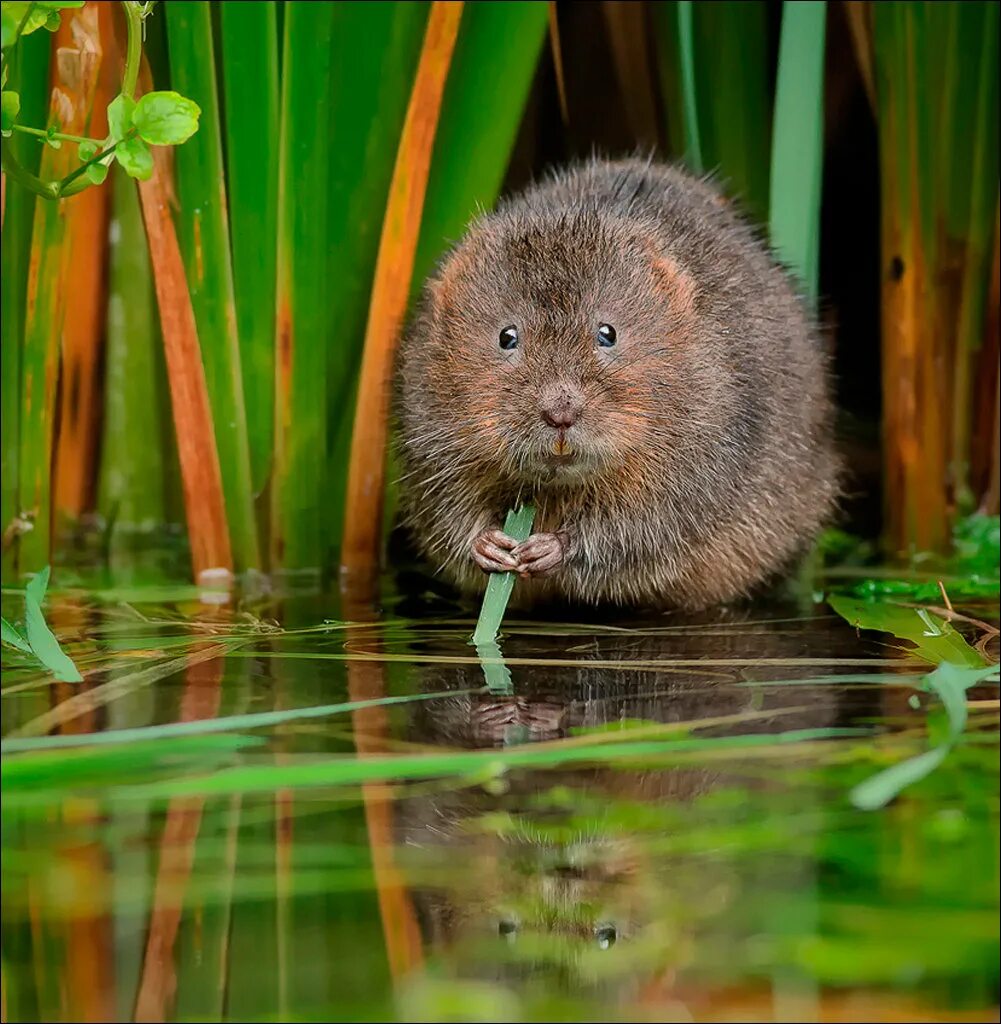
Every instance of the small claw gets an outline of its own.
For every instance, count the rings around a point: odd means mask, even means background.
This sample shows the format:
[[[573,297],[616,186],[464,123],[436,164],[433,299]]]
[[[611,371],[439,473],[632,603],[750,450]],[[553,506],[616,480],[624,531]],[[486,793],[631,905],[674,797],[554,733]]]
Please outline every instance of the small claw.
[[[481,532],[474,540],[471,547],[472,558],[484,572],[506,572],[518,569],[517,561],[508,551],[516,546],[516,541],[499,530],[491,529]]]
[[[565,554],[563,539],[557,534],[545,533],[532,535],[525,541],[515,547],[512,553],[518,561],[519,574],[523,577],[548,575],[563,562]]]

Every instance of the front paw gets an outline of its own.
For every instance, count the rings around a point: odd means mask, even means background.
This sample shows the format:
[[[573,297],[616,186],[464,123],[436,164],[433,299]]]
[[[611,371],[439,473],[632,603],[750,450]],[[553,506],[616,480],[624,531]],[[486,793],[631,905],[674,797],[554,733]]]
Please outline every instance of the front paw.
[[[517,561],[517,570],[522,577],[542,577],[551,573],[562,564],[566,556],[567,541],[565,533],[539,533],[531,536],[526,540],[514,547],[512,553]]]
[[[471,547],[472,560],[486,573],[515,571],[519,568],[517,560],[510,553],[517,545],[517,541],[503,533],[500,529],[490,528],[483,531],[474,538]]]

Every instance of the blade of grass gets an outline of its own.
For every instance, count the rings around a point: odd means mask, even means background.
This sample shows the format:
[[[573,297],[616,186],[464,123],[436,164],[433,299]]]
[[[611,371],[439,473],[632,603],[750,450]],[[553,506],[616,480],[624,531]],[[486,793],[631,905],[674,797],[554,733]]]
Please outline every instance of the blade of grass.
[[[850,799],[855,807],[865,810],[874,810],[886,805],[905,788],[930,774],[942,763],[963,734],[967,720],[966,689],[977,682],[987,672],[997,672],[994,668],[972,673],[945,662],[924,678],[925,688],[937,695],[946,712],[948,724],[946,736],[939,745],[921,754],[883,770],[852,789]]]
[[[769,225],[771,244],[781,259],[795,273],[811,303],[816,306],[819,284],[819,234],[823,160],[823,85],[826,15],[826,2],[822,0],[783,3],[782,24],[773,126]]]
[[[49,567],[47,566],[28,582],[26,589],[26,628],[27,638],[33,652],[45,666],[55,675],[56,679],[67,682],[79,682],[83,679],[74,664],[62,650],[56,638],[46,623],[41,607],[49,580]]]
[[[278,43],[276,6],[273,0],[219,4],[222,43],[221,62],[225,101],[226,173],[234,287],[253,492],[259,496],[264,489],[271,469],[274,427],[274,362],[275,272],[277,256],[277,224],[279,121]]]
[[[388,427],[388,388],[398,336],[406,311],[426,189],[442,100],[464,4],[435,1],[430,12],[420,60],[400,141],[381,236],[366,331],[352,439],[341,560],[342,572],[358,584],[367,587],[377,567],[384,486],[384,459]]]
[[[645,150],[654,150],[658,142],[658,120],[654,96],[653,71],[647,46],[648,34],[646,21],[647,5],[633,0],[604,1],[601,7],[607,28],[620,92],[633,139]],[[554,47],[554,53],[558,52],[558,38]],[[562,79],[558,77],[558,84],[562,84]]]
[[[293,0],[284,7],[277,266],[275,436],[271,502],[271,570],[320,570],[325,554],[324,508],[327,465],[327,313],[320,298],[328,289],[327,171],[328,125],[325,118],[317,118],[317,104],[329,95],[330,53],[334,7],[331,3]]]
[[[730,755],[740,750],[742,758],[753,748],[779,748],[811,741],[864,735],[864,729],[816,728],[769,734],[760,733],[711,738],[677,738],[632,742],[596,742],[586,745],[572,742],[564,747],[561,742],[497,749],[413,755],[388,755],[363,758],[327,759],[321,762],[305,763],[246,765],[218,771],[210,775],[118,788],[118,797],[145,800],[195,794],[204,795],[271,790],[276,787],[351,786],[374,781],[397,781],[468,776],[490,778],[510,768],[542,768],[577,763],[625,762],[652,759],[670,763],[676,758],[690,760],[715,754]],[[87,784],[81,773],[80,786]]]
[[[329,467],[326,525],[328,545],[338,549],[342,533],[357,378],[380,235],[395,158],[426,25],[429,3],[394,2],[363,5],[341,3],[335,8],[334,35],[338,58],[332,69],[329,158],[329,233],[340,242],[330,251],[330,277],[339,284],[328,296],[329,336],[337,342],[328,345]]]
[[[179,207],[175,220],[196,324],[215,432],[233,557],[237,570],[257,569],[261,566],[250,478],[250,454],[237,323],[223,165],[220,120],[216,90],[216,71],[210,9],[207,0],[194,0],[180,4],[167,4],[165,10],[172,86],[198,104],[202,111],[197,133],[174,153]],[[264,243],[264,239],[239,239],[241,244]],[[263,255],[258,249],[253,255],[260,262]],[[266,168],[257,168],[266,179]]]
[[[51,476],[55,452],[56,393],[61,340],[69,281],[72,275],[69,247],[65,245],[67,200],[39,202],[35,207],[25,315],[20,426],[19,497],[21,509],[34,515],[34,528],[21,536],[18,558],[19,571],[37,571],[49,562],[52,524]],[[48,123],[58,121],[63,131],[79,136],[84,131],[93,101],[101,58],[97,10],[84,8],[73,13],[58,31],[59,57],[54,70]],[[40,162],[40,174],[48,180],[61,178],[76,166],[75,146],[63,146],[59,151],[46,146]]]
[[[496,641],[507,605],[517,577],[512,571],[504,573],[492,573],[489,577],[478,620],[471,641],[474,646],[492,645]],[[507,512],[503,531],[514,540],[523,541],[530,535],[535,516],[535,508],[531,505],[525,505]]]
[[[22,353],[29,258],[35,203],[34,194],[12,184],[5,192],[3,200],[3,228],[0,234],[0,262],[4,270],[0,277],[0,350],[2,354],[0,373],[0,417],[0,531],[5,532],[2,559],[4,578],[16,568],[17,544],[7,544],[7,531],[22,510],[19,499]],[[9,87],[16,88],[21,98],[21,119],[28,124],[44,124],[48,100],[47,87],[49,56],[49,33],[38,32],[22,40],[6,65],[9,71]],[[19,161],[29,172],[36,173],[43,150],[35,139],[21,135],[4,141],[12,146]]]

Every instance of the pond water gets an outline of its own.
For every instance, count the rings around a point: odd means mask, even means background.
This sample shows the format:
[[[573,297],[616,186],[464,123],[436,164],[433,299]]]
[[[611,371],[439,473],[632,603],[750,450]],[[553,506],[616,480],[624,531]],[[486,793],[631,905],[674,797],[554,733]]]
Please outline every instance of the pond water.
[[[878,811],[853,807],[852,788],[881,769],[926,750],[942,709],[916,685],[930,667],[888,634],[858,633],[825,607],[761,606],[697,617],[674,615],[506,622],[502,663],[481,663],[468,641],[473,619],[430,595],[348,613],[332,599],[298,597],[234,608],[205,605],[187,588],[56,593],[47,605],[47,617],[85,681],[63,684],[4,649],[3,702],[4,759],[2,968],[4,1021],[606,1021],[992,1021],[998,1019],[999,788],[997,686],[970,689],[966,733],[937,769]],[[18,618],[18,594],[4,592],[4,616]],[[997,608],[980,606],[975,617],[997,622]]]

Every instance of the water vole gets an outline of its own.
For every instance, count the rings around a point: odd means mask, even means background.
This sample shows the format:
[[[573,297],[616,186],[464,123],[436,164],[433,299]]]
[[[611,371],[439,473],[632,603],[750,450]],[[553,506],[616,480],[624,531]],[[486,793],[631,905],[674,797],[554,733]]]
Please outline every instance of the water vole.
[[[515,569],[526,579],[514,590],[517,598],[701,607],[742,596],[786,566],[821,526],[835,498],[837,467],[832,445],[826,359],[816,329],[792,283],[751,229],[711,186],[677,169],[634,161],[592,161],[528,189],[476,221],[426,284],[419,307],[400,347],[397,380],[402,515],[423,554],[463,591],[483,590],[486,572]],[[533,537],[518,545],[499,530],[507,508],[528,499],[538,507]]]

